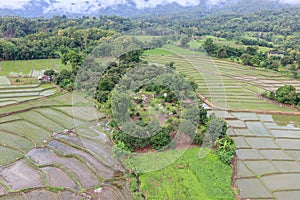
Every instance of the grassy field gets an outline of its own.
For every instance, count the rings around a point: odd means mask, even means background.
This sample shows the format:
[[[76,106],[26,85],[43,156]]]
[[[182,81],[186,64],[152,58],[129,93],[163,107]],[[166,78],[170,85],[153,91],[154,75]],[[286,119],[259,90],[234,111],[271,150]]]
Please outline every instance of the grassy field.
[[[269,102],[261,98],[262,93],[267,90],[275,90],[279,87],[286,84],[293,84],[299,91],[300,87],[300,82],[284,77],[280,74],[272,71],[254,69],[250,67],[231,62],[209,57],[203,53],[202,53],[180,48],[172,45],[166,45],[161,49],[146,51],[144,54],[144,58],[150,63],[165,65],[171,61],[175,61],[175,66],[177,71],[186,75],[190,79],[194,80],[199,86],[199,92],[217,106],[230,109],[257,110],[271,110],[290,111],[292,110]],[[161,55],[157,54],[156,51],[165,52]],[[173,53],[168,55],[165,51]]]
[[[142,42],[149,42],[156,38],[160,38],[163,36],[133,36]]]
[[[159,55],[161,56],[172,55],[172,53],[170,51],[162,49],[163,48],[156,48],[158,49],[153,49],[147,50],[145,51],[145,55]]]
[[[71,69],[71,66],[67,65],[67,66],[62,64],[60,59],[41,59],[39,60],[27,60],[7,61],[1,61],[0,64],[0,76],[16,76],[21,75],[21,76],[25,75],[32,76],[38,76],[41,72],[41,71],[49,69],[53,69],[57,71],[61,71],[63,69]]]
[[[251,46],[249,45],[245,45],[236,43],[236,41],[230,40],[228,40],[224,38],[220,38],[212,36],[205,36],[201,39],[197,40],[193,40],[189,43],[191,48],[195,48],[200,46],[204,43],[207,38],[209,38],[213,39],[215,43],[219,45],[223,45],[232,47],[237,48],[246,48]],[[271,48],[258,46],[259,51],[263,52],[267,52],[273,49]]]
[[[163,200],[174,199],[187,200],[194,199],[217,200],[233,200],[234,198],[231,189],[231,181],[232,171],[231,167],[222,163],[221,162],[216,154],[212,152],[204,158],[199,158],[199,148],[192,148],[194,149],[189,149],[177,160],[170,165],[160,170],[141,174],[139,177],[141,182],[141,191],[146,197],[146,199],[153,200]],[[151,167],[152,164],[162,163],[173,159],[174,154],[181,154],[184,150],[171,150],[167,152],[157,153],[153,155],[142,156],[135,160],[136,168]]]

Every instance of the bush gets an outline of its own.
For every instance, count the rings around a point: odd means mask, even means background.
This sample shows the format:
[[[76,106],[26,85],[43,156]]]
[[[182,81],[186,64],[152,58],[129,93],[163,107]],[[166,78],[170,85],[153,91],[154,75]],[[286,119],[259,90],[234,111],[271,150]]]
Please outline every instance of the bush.
[[[180,124],[178,130],[182,133],[189,136],[189,137],[193,139],[195,137],[196,133],[195,133],[197,128],[193,123],[192,121],[188,120],[183,120]]]
[[[195,136],[194,141],[193,139],[193,143],[201,146],[203,143],[205,139],[205,133],[197,133]]]
[[[293,105],[291,104],[297,104],[297,97],[296,88],[294,86],[290,85],[285,85],[277,89],[276,93],[276,97],[277,101],[281,103]]]
[[[167,128],[162,128],[162,129],[159,133],[154,136],[151,137],[151,147],[157,150],[160,150],[165,148],[171,141],[171,139],[169,131]]]
[[[276,100],[275,92],[271,91],[266,91],[261,95],[272,100]]]
[[[118,128],[118,123],[113,119],[109,122],[109,126],[113,128]]]
[[[119,141],[112,147],[113,153],[114,158],[119,159],[120,159],[125,156],[126,156],[130,153],[130,149],[124,144],[124,142]]]
[[[44,75],[50,76],[51,78],[55,75],[57,75],[57,73],[52,69],[50,70],[46,70],[44,73]]]
[[[173,118],[172,120],[171,118],[166,121],[166,122],[171,124],[173,122]]]
[[[217,117],[214,113],[212,114],[211,114],[209,119],[208,128],[207,130],[210,137],[213,143],[217,142],[215,141],[217,140],[224,137],[226,134],[227,129],[227,125],[226,121],[222,118]]]
[[[148,138],[143,138],[135,137],[126,133],[127,132],[119,131],[115,131],[113,135],[113,139],[116,143],[121,142],[125,145],[127,149],[132,150],[134,150],[147,147],[150,143],[150,139]],[[136,131],[140,132],[142,131],[138,130]],[[135,133],[132,134],[135,135]]]
[[[139,98],[136,100],[137,104],[142,104],[143,103],[143,99]]]
[[[221,161],[226,164],[230,164],[232,160],[234,157],[234,152],[218,151],[218,155]]]
[[[218,155],[222,162],[227,163],[225,164],[230,164],[232,160],[234,157],[236,148],[236,144],[234,140],[229,136],[225,136],[225,137],[218,140],[217,140],[216,144],[218,151]]]

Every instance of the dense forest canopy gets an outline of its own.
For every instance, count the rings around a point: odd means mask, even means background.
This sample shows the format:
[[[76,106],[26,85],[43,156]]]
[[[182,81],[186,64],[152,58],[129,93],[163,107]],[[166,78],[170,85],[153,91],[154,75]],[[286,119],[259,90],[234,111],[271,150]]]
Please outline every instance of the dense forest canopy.
[[[6,60],[22,60],[29,59],[52,58],[57,58],[63,49],[68,48],[78,51],[83,51],[86,53],[90,53],[93,48],[100,44],[101,40],[116,34],[145,25],[140,22],[134,22],[128,19],[115,16],[107,17],[102,16],[98,18],[83,17],[74,19],[67,19],[66,16],[58,17],[58,16],[51,19],[39,18],[4,17],[0,18],[0,38],[0,58]]]
[[[251,12],[247,12],[243,14],[228,12],[205,17],[188,18],[184,15],[180,16],[167,15],[163,16],[158,15],[134,20],[117,16],[109,16],[69,18],[65,16],[56,16],[52,18],[38,18],[4,17],[0,17],[0,58],[3,60],[20,60],[50,58],[62,58],[69,49],[78,53],[89,54],[96,47],[103,48],[110,38],[123,34],[135,36],[136,35],[163,36],[163,38],[155,38],[152,42],[148,43],[144,41],[145,45],[139,45],[150,48],[159,47],[168,42],[172,41],[174,42],[179,41],[181,47],[189,48],[189,42],[192,38],[198,40],[208,36],[217,38],[202,45],[208,53],[212,56],[234,60],[236,59],[246,65],[279,70],[282,66],[285,70],[293,72],[294,77],[299,76],[295,73],[299,68],[299,60],[300,30],[299,26],[300,16],[300,7],[286,8]],[[226,40],[227,42],[218,42],[218,40]],[[264,47],[264,51],[260,50]]]

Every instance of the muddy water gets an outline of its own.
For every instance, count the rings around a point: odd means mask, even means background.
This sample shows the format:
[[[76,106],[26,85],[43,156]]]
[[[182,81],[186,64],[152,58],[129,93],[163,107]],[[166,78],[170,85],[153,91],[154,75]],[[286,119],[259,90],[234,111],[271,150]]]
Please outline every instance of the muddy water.
[[[285,200],[289,199],[294,200],[299,199],[300,195],[300,139],[299,116],[271,115],[251,113],[226,113],[228,124],[231,126],[227,133],[233,137],[237,144],[237,152],[236,175],[234,178],[234,184],[239,189],[239,193],[242,199],[270,199]]]

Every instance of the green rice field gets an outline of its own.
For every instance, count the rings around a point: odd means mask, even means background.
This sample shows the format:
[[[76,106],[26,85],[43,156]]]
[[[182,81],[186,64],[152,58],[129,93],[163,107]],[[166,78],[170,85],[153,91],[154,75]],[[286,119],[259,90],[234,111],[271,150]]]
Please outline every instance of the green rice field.
[[[41,59],[39,60],[26,60],[6,61],[1,61],[0,64],[0,76],[10,76],[14,77],[23,76],[30,76],[37,77],[42,74],[42,72],[49,69],[53,69],[59,72],[63,69],[71,69],[71,66],[62,64],[60,59]]]
[[[145,52],[144,57],[148,62],[163,65],[171,61],[175,62],[176,71],[177,71],[187,76],[187,78],[194,80],[199,86],[198,92],[204,96],[216,106],[228,109],[253,110],[284,111],[292,111],[292,109],[277,105],[262,98],[261,95],[265,90],[273,91],[286,84],[292,84],[300,91],[300,82],[283,76],[278,73],[271,71],[255,69],[250,67],[230,62],[209,57],[203,53],[182,49],[178,51],[179,48],[171,45],[166,45],[164,48]],[[163,52],[163,54],[158,54],[156,51]]]

